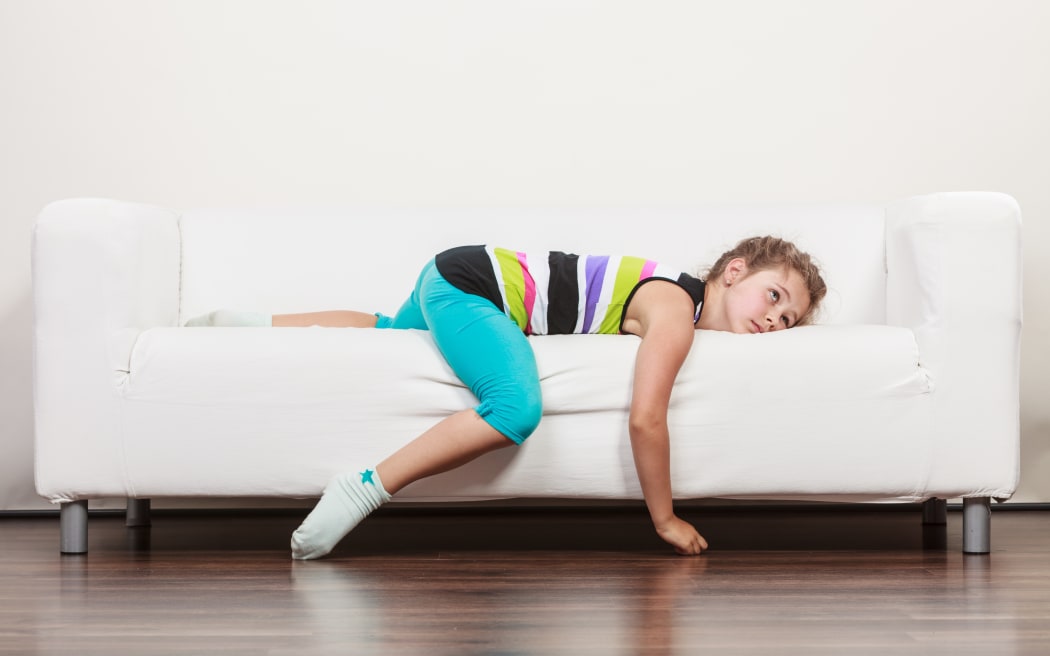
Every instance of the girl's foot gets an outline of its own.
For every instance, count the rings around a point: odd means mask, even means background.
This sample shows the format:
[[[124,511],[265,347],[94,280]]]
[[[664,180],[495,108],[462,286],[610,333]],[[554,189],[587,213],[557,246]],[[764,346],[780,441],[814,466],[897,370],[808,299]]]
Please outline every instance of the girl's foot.
[[[314,509],[291,536],[292,559],[303,560],[319,558],[329,553],[337,543],[373,511],[391,498],[384,488],[375,469],[367,469],[361,472],[354,472],[338,475],[331,480],[325,489],[322,497]]]

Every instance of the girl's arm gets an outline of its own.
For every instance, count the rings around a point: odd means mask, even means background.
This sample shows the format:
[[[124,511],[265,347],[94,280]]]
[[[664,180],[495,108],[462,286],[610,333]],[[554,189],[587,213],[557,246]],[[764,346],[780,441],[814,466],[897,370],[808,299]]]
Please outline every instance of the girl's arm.
[[[682,555],[695,555],[707,548],[707,543],[694,527],[676,516],[673,509],[670,469],[670,453],[667,414],[671,392],[677,374],[691,347],[694,335],[692,320],[694,309],[690,298],[684,290],[670,282],[652,281],[639,288],[632,298],[624,323],[624,331],[639,335],[643,339],[637,352],[629,426],[632,447],[637,473],[656,532]]]

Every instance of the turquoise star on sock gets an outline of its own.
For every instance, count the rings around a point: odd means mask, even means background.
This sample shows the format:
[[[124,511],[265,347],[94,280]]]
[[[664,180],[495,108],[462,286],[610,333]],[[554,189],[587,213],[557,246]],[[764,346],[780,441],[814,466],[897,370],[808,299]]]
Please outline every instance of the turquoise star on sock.
[[[375,485],[373,480],[374,470],[368,469],[360,473],[361,482],[370,484]]]

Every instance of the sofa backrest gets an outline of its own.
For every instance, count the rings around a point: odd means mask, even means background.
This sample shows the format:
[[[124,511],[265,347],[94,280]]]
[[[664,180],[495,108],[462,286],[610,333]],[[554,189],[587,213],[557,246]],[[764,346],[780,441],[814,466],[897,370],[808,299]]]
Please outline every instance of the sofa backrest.
[[[560,250],[577,253],[638,255],[696,274],[746,235],[771,234],[795,241],[819,261],[830,289],[819,321],[826,323],[885,323],[885,259],[884,210],[881,206],[803,205],[751,206],[738,205],[672,209],[530,208],[465,208],[213,209],[186,211],[180,218],[182,259],[180,321],[217,308],[283,313],[336,309],[350,309],[393,314],[410,292],[420,267],[435,254],[451,246],[486,243],[532,253]]]

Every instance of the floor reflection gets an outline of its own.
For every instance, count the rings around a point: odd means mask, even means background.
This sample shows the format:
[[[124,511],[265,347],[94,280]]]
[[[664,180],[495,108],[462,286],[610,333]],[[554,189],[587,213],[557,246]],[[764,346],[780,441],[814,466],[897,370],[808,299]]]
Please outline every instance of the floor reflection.
[[[684,617],[681,605],[683,596],[699,593],[704,587],[702,579],[709,562],[708,558],[655,557],[627,563],[603,559],[566,564],[562,559],[538,556],[532,568],[510,567],[505,557],[490,554],[482,558],[401,559],[397,564],[351,558],[293,563],[291,573],[293,594],[308,617],[313,649],[365,640],[380,643],[392,653],[421,653],[429,643],[441,642],[443,649],[456,648],[456,635],[463,635],[462,649],[472,646],[486,653],[516,653],[525,644],[530,651],[572,651],[572,645],[593,653],[672,654],[676,646],[676,627],[701,619]]]

